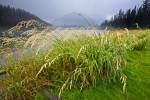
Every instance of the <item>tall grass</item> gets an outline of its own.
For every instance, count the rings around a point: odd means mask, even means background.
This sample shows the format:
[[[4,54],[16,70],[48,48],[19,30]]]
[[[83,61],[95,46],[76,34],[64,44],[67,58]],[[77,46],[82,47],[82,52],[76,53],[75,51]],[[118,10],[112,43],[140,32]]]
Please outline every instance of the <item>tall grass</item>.
[[[126,92],[127,84],[128,79],[124,72],[126,65],[126,58],[128,51],[137,50],[141,50],[146,47],[149,40],[149,35],[145,34],[146,33],[140,34],[134,34],[127,32],[117,32],[111,33],[106,32],[99,35],[97,34],[88,36],[85,38],[78,38],[74,39],[70,38],[66,39],[56,39],[53,42],[53,48],[49,49],[45,54],[38,54],[31,58],[30,59],[26,58],[27,60],[23,59],[16,63],[8,64],[6,69],[7,75],[6,79],[1,83],[4,87],[3,89],[5,92],[4,97],[8,99],[16,98],[18,99],[33,99],[39,92],[38,88],[42,86],[46,86],[48,91],[52,91],[58,93],[60,98],[62,94],[66,89],[78,88],[82,91],[86,88],[92,87],[96,87],[96,82],[104,82],[109,85],[112,82],[119,82],[122,86],[123,92]],[[27,95],[31,98],[27,98],[26,94]],[[142,43],[141,41],[147,41]],[[35,42],[32,44],[35,45]]]
[[[95,86],[97,81],[100,80],[109,82],[114,81],[118,79],[120,79],[123,84],[123,92],[125,92],[125,90],[127,83],[127,77],[124,75],[123,70],[125,68],[126,64],[126,54],[128,50],[132,49],[132,47],[136,38],[134,36],[127,34],[111,34],[105,33],[103,34],[94,36],[80,40],[75,40],[63,41],[59,40],[55,41],[54,48],[51,52],[47,55],[45,60],[46,62],[38,73],[37,76],[43,73],[47,73],[48,76],[52,76],[52,72],[57,74],[53,76],[55,76],[59,75],[59,77],[63,76],[63,80],[66,79],[66,80],[60,89],[60,91],[59,96],[60,96],[64,89],[70,89],[73,87],[79,87],[81,91],[82,90],[90,86]],[[130,41],[131,37],[133,41],[133,42]]]

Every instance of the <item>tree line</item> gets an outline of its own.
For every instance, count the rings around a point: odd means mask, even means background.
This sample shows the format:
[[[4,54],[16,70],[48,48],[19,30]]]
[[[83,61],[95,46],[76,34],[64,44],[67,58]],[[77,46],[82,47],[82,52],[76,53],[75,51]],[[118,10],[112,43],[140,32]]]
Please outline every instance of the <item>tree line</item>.
[[[0,5],[0,31],[7,29],[14,26],[19,22],[23,20],[33,19],[38,20],[40,20],[38,17],[30,13],[25,11],[26,10],[18,9],[8,6]]]
[[[143,4],[139,7],[136,7],[135,5],[134,9],[129,9],[125,12],[122,10],[120,10],[118,14],[114,15],[111,19],[112,20],[107,21],[109,20],[105,20],[101,25],[102,28],[110,27],[113,28],[150,28],[150,0],[144,0]]]

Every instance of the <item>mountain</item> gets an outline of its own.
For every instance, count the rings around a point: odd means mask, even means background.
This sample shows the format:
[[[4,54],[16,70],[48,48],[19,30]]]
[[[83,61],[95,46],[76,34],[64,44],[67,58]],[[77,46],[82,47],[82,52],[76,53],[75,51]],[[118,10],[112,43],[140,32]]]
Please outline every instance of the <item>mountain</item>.
[[[33,19],[38,21],[43,22],[47,24],[47,23],[41,20],[41,19],[34,15],[30,13],[25,11],[25,10],[13,8],[14,7],[0,5],[0,32],[4,31],[14,26],[19,22],[23,21],[24,20],[28,20]]]
[[[55,19],[52,23],[57,26],[66,27],[91,27],[95,26],[95,24],[93,20],[89,17],[85,15],[80,13],[79,13],[74,12],[70,13],[59,18]]]

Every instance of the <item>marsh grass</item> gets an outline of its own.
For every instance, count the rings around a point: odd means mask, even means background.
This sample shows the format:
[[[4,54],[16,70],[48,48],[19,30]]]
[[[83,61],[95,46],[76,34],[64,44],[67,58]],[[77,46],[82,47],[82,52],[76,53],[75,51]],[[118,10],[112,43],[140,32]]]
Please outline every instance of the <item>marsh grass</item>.
[[[96,86],[97,81],[102,80],[100,81],[105,81],[106,83],[110,83],[113,81],[120,79],[120,83],[124,84],[123,85],[123,92],[126,92],[127,78],[123,71],[125,69],[126,63],[126,53],[130,50],[132,50],[132,47],[137,39],[135,35],[123,34],[112,34],[106,33],[99,35],[95,35],[91,37],[80,40],[73,40],[65,41],[59,40],[55,41],[54,48],[45,58],[46,63],[42,66],[41,70],[38,72],[37,76],[43,73],[48,72],[46,73],[52,75],[52,73],[50,72],[56,73],[60,73],[54,76],[58,75],[63,76],[63,79],[64,83],[60,89],[59,96],[60,96],[62,92],[66,89],[71,89],[77,87],[79,87],[81,91],[85,88],[87,88],[91,86]],[[60,72],[60,69],[64,69],[62,70]],[[66,69],[70,69],[68,70],[66,72]],[[67,59],[65,59],[66,57],[67,55]],[[72,59],[71,61],[68,59]],[[66,81],[64,81],[65,78]]]
[[[98,35],[98,34],[88,36],[85,38],[79,38],[71,39],[73,38],[61,39],[56,38],[53,42],[53,48],[51,48],[46,52],[42,53],[38,53],[33,56],[28,58],[29,57],[24,56],[17,62],[10,61],[4,69],[7,73],[6,78],[3,82],[0,82],[4,88],[3,89],[3,97],[7,100],[15,99],[20,100],[34,99],[40,91],[38,89],[39,86],[46,86],[48,90],[52,91],[57,94],[61,97],[64,91],[76,88],[82,91],[89,88],[97,86],[97,83],[102,84],[102,83],[109,84],[114,83],[121,84],[123,93],[127,93],[127,88],[128,78],[124,72],[125,72],[127,66],[126,62],[128,53],[130,51],[138,50],[142,50],[147,47],[147,45],[149,42],[149,36],[148,32],[134,34],[129,31],[128,32],[117,31],[119,32],[106,32],[102,34]],[[33,36],[33,44],[32,39],[27,42],[27,45],[32,47],[37,45],[36,40],[41,40],[40,35],[40,37],[36,36],[36,39]],[[42,48],[44,48],[43,46],[42,44]],[[44,38],[45,40],[45,35]]]

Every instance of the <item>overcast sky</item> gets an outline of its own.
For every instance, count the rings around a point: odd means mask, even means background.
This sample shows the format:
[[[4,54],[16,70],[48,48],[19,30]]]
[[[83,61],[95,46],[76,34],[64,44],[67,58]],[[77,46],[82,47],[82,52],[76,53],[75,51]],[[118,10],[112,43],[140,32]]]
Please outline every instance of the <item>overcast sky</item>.
[[[99,23],[103,20],[107,18],[108,20],[112,15],[117,13],[119,9],[121,9],[125,10],[129,8],[133,8],[136,5],[140,6],[141,5],[143,0],[0,0],[0,4],[9,5],[10,5],[17,8],[21,8],[32,13],[36,15],[42,19],[47,21],[50,22],[55,19],[72,12],[76,12],[85,14],[90,17],[98,23]]]

